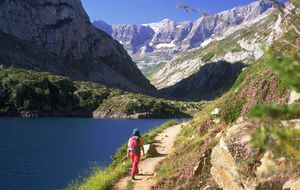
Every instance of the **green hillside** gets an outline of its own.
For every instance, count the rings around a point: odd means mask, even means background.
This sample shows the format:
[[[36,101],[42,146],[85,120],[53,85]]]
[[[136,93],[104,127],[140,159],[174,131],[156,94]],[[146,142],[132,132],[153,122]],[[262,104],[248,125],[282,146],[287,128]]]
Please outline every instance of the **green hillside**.
[[[159,118],[190,117],[191,114],[201,108],[201,103],[178,102],[160,99],[140,94],[135,94],[112,88],[96,83],[76,81],[72,81],[68,78],[45,72],[40,72],[31,70],[11,68],[0,68],[0,115],[33,117],[40,116],[81,116],[98,117],[139,118]]]

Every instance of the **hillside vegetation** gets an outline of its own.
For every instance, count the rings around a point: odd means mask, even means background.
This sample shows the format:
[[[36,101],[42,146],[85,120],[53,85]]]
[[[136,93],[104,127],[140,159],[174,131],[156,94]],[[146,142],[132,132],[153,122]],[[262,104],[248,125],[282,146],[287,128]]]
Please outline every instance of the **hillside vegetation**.
[[[299,50],[300,44],[299,33],[300,20],[299,1],[297,0],[297,7],[280,12],[283,19],[279,24],[283,31],[283,35],[269,46],[264,48],[264,54],[259,60],[254,60],[249,66],[242,70],[236,81],[227,92],[213,101],[203,105],[201,109],[189,123],[183,126],[181,133],[178,135],[173,152],[156,168],[156,176],[157,184],[150,189],[174,190],[197,189],[213,190],[218,189],[232,190],[249,189],[265,190],[294,189],[299,188],[300,178],[300,134],[299,130],[300,106],[300,80],[299,76],[300,70],[300,59]],[[111,174],[104,175],[99,170],[81,183],[70,186],[76,189],[108,189],[112,187],[112,183],[117,182],[121,175],[111,179]],[[117,151],[116,157],[125,158],[126,154],[125,147],[122,151]],[[125,161],[122,172],[116,172],[125,175],[128,162]],[[119,171],[117,166],[115,170],[104,170],[109,172]],[[117,163],[121,163],[123,159],[117,159]],[[110,179],[102,183],[101,179]]]
[[[178,102],[160,99],[140,94],[136,94],[127,92],[95,83],[77,81],[73,81],[68,78],[45,72],[39,72],[25,69],[7,68],[0,68],[0,115],[19,116],[33,117],[40,116],[86,116],[103,117],[107,118],[111,117],[126,118],[159,118],[190,117],[190,114],[201,108],[201,103]]]
[[[276,190],[281,189],[299,189],[300,163],[300,133],[299,129],[300,107],[300,97],[295,98],[295,92],[300,92],[299,86],[300,82],[299,36],[298,29],[293,27],[299,26],[299,9],[294,9],[293,14],[288,15],[283,25],[286,30],[286,34],[269,48],[261,59],[243,71],[231,89],[224,95],[212,102],[207,104],[182,132],[177,138],[176,147],[172,155],[157,168],[157,185],[151,189],[225,189],[229,190],[242,189]],[[294,95],[290,97],[291,90]]]

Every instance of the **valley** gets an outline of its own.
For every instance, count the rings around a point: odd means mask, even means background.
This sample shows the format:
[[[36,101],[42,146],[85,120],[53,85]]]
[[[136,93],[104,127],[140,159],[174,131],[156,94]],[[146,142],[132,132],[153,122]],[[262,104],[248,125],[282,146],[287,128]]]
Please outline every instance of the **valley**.
[[[300,40],[300,0],[292,0],[280,2],[270,0],[260,0],[235,4],[229,10],[217,4],[209,4],[212,11],[217,6],[219,11],[212,14],[184,4],[172,5],[173,9],[183,8],[186,14],[199,14],[194,20],[166,19],[159,17],[161,21],[155,22],[153,12],[149,13],[152,2],[134,3],[130,1],[116,3],[95,1],[91,3],[84,0],[0,0],[0,122],[1,138],[4,149],[0,149],[0,172],[4,178],[0,178],[0,189],[32,189],[40,187],[59,188],[64,185],[66,190],[125,189],[131,190],[140,188],[162,190],[168,189],[235,190],[247,189],[252,190],[298,190],[300,182]],[[141,22],[137,16],[130,23],[107,24],[105,18],[114,21],[119,16],[129,18],[133,12],[132,6],[144,7],[141,18],[150,22]],[[137,142],[138,149],[147,147],[147,154],[141,158],[140,152],[135,152],[127,143],[128,138],[135,135],[145,143]],[[132,171],[136,171],[134,155],[147,169],[147,173],[140,173],[128,175],[132,164]],[[95,18],[107,5],[112,6],[108,15]],[[155,11],[173,13],[155,6]],[[141,129],[141,135],[132,131],[136,128]],[[54,174],[56,183],[49,180]],[[163,0],[162,4],[169,6],[169,2]],[[128,8],[130,15],[122,14]],[[134,8],[136,14],[140,11]]]
[[[248,5],[227,10],[217,14],[201,17],[197,20],[178,23],[168,19],[155,23],[136,25],[109,25],[100,20],[93,23],[97,28],[102,29],[121,43],[133,58],[137,65],[152,84],[159,90],[159,94],[164,97],[192,101],[211,100],[220,95],[231,87],[241,71],[259,59],[263,54],[262,46],[265,44],[271,44],[273,40],[280,38],[282,34],[282,30],[278,27],[282,18],[278,16],[278,12],[269,1],[258,1]],[[218,82],[222,80],[222,84]]]

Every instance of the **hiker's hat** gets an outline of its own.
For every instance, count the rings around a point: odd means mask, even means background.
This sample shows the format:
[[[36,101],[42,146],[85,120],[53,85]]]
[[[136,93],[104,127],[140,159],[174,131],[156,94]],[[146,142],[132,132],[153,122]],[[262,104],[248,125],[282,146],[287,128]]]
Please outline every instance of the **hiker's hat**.
[[[139,131],[136,127],[134,130],[133,128],[133,135],[139,135]]]

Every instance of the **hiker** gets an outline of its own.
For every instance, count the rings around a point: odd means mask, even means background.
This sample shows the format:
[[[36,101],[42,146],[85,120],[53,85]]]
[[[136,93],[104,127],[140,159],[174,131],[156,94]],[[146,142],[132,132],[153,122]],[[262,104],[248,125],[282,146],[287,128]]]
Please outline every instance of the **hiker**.
[[[131,178],[133,180],[135,180],[135,175],[139,173],[138,166],[139,160],[140,162],[141,150],[142,152],[142,156],[146,155],[145,154],[143,145],[144,145],[138,129],[134,129],[132,134],[131,137],[128,142],[128,146],[127,157],[132,159],[132,163]]]

